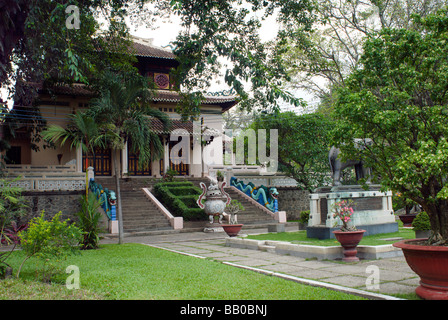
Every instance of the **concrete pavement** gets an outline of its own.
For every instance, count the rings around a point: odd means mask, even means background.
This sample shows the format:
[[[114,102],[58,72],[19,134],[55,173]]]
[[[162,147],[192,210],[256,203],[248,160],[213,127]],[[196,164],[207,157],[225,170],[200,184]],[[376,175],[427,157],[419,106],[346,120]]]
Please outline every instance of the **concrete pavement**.
[[[236,267],[248,269],[268,275],[279,277],[305,284],[351,293],[373,299],[397,299],[391,294],[404,294],[413,293],[419,284],[419,278],[408,266],[404,257],[387,258],[375,260],[362,260],[356,263],[344,263],[332,260],[315,260],[261,251],[228,247],[225,245],[227,237],[226,233],[182,232],[177,233],[125,236],[124,241],[128,243],[140,243],[167,250],[200,258],[212,259]],[[267,233],[267,228],[242,230],[242,233],[248,234]],[[101,243],[117,243],[117,238],[104,238]],[[289,226],[286,231],[296,231],[298,226]]]

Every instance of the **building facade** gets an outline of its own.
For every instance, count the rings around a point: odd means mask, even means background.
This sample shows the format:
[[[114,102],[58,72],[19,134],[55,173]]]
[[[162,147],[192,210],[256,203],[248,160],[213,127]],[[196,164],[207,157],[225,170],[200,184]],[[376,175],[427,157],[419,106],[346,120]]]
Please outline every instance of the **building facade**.
[[[201,113],[198,121],[182,121],[180,117],[176,112],[176,105],[181,99],[174,87],[174,82],[170,74],[170,70],[177,67],[178,63],[175,56],[171,51],[152,45],[151,41],[139,38],[133,38],[133,52],[137,59],[137,68],[141,74],[152,79],[156,87],[155,94],[151,106],[169,115],[172,125],[169,131],[164,130],[160,122],[153,120],[152,124],[153,130],[160,138],[164,146],[163,156],[159,159],[155,159],[142,168],[137,167],[138,155],[131,153],[128,144],[120,153],[120,164],[122,176],[131,177],[161,177],[170,169],[177,171],[179,175],[197,177],[208,173],[209,165],[222,164],[223,158],[223,143],[222,138],[223,124],[222,113],[228,110],[236,104],[235,97],[229,96],[205,97],[201,106]],[[80,148],[72,150],[68,143],[64,147],[44,148],[44,140],[37,143],[39,151],[32,151],[30,137],[19,129],[15,137],[10,141],[11,147],[6,154],[6,163],[9,170],[18,171],[26,169],[47,168],[55,168],[63,166],[67,170],[81,173],[87,171],[85,157],[88,157],[88,166],[94,168],[95,176],[112,176],[114,166],[110,149],[97,149],[94,154],[85,155]],[[81,84],[75,84],[71,86],[52,87],[50,92],[43,88],[38,88],[39,94],[37,104],[41,115],[46,120],[47,125],[56,124],[63,127],[67,125],[69,115],[88,107],[89,101],[95,96]]]

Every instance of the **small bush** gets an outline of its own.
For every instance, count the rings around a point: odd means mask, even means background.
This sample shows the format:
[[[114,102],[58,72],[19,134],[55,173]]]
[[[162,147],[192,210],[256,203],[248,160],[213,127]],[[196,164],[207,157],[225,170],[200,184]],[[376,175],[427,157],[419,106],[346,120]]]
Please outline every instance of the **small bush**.
[[[299,223],[306,224],[308,223],[310,214],[310,210],[305,210],[300,212]]]
[[[192,182],[167,182],[154,185],[154,191],[155,195],[174,216],[183,217],[185,221],[191,221],[206,220],[207,216],[204,211],[204,210],[198,207],[196,201],[202,192],[199,188],[195,187]]]
[[[168,187],[169,190],[173,195],[178,196],[197,195],[198,195],[198,191],[194,189],[190,186],[181,186],[177,187]]]
[[[164,175],[163,178],[164,180],[170,182],[174,181],[174,176],[175,176],[179,175],[178,171],[172,169],[168,169]]]
[[[423,230],[421,231],[427,230],[431,230],[430,220],[428,214],[425,212],[420,212],[414,219],[412,223],[412,228],[413,226],[414,230]]]
[[[32,219],[27,230],[19,233],[21,241],[20,245],[25,255],[25,257],[21,264],[17,273],[17,277],[19,277],[22,266],[28,259],[34,256],[40,259],[47,267],[49,266],[52,273],[55,269],[54,260],[64,259],[69,255],[74,254],[79,252],[79,244],[82,240],[82,231],[73,224],[68,225],[69,219],[60,222],[61,211],[50,220],[45,220],[44,215],[44,210],[41,215]]]

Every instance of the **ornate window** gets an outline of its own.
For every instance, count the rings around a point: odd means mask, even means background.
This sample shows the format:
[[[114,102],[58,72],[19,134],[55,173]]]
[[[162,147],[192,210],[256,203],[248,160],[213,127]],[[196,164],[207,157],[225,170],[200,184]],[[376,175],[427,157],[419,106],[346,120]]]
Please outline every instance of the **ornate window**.
[[[154,73],[154,81],[156,85],[159,89],[169,89],[170,87],[170,81],[169,76],[168,74],[160,73]]]

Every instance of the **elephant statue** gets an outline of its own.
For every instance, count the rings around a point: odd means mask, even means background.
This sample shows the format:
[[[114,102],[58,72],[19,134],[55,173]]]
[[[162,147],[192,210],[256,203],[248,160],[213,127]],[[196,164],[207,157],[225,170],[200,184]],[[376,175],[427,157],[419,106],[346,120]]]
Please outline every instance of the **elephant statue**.
[[[341,173],[345,168],[349,167],[354,166],[356,175],[356,179],[357,181],[364,178],[368,178],[367,183],[370,183],[371,170],[363,165],[362,159],[354,160],[348,160],[344,162],[339,159],[339,156],[341,152],[339,148],[332,146],[329,153],[329,159],[331,171],[332,172],[333,184],[335,186],[341,185],[340,179],[341,177]],[[364,139],[354,139],[355,149],[362,150],[368,146],[373,144],[372,140],[368,138]]]

